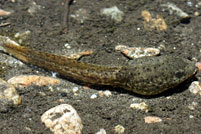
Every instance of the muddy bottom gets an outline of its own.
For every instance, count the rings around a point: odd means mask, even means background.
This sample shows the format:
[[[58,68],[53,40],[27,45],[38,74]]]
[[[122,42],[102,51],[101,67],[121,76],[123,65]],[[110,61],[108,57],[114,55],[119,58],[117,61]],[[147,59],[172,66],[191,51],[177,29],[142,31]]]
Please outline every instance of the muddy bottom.
[[[62,55],[67,55],[69,51],[74,52],[88,50],[93,50],[93,54],[89,56],[84,56],[79,60],[85,62],[104,65],[121,65],[131,60],[115,50],[115,46],[120,44],[132,47],[152,47],[161,49],[160,55],[172,55],[186,58],[195,61],[201,61],[201,41],[200,39],[201,35],[200,28],[201,16],[196,14],[196,12],[201,13],[201,4],[196,0],[189,1],[183,0],[178,1],[156,0],[151,1],[147,0],[134,1],[130,0],[114,0],[110,1],[90,0],[83,0],[70,3],[70,6],[67,33],[63,29],[63,22],[64,6],[62,6],[62,0],[15,0],[15,3],[8,0],[0,0],[0,8],[12,12],[10,16],[4,16],[0,17],[0,24],[7,23],[10,25],[0,26],[0,35],[7,36],[19,42],[19,39],[13,36],[18,32],[22,33],[26,31],[30,31],[30,35],[21,38],[21,45],[27,46],[41,51],[54,53]],[[102,128],[106,130],[107,134],[113,134],[115,126],[122,125],[125,129],[125,134],[140,133],[166,133],[173,134],[184,133],[199,134],[201,131],[200,123],[201,125],[201,96],[193,94],[187,90],[192,81],[196,80],[201,81],[200,76],[200,71],[195,76],[177,87],[157,96],[151,97],[146,97],[122,90],[109,87],[97,87],[88,89],[76,82],[58,77],[61,81],[61,84],[52,86],[31,86],[21,89],[17,89],[22,98],[22,104],[16,107],[11,108],[6,112],[0,114],[0,134],[50,134],[51,132],[40,120],[41,115],[49,109],[60,104],[66,103],[71,105],[75,108],[82,120],[83,126],[83,134],[94,134]],[[15,76],[23,74],[31,74],[51,76],[51,73],[39,68],[24,64],[16,64],[17,60],[7,55],[1,53],[0,60],[2,63],[6,60],[14,60],[13,64],[7,67],[7,69],[1,72],[1,77],[6,80]],[[144,25],[144,20],[141,14],[145,10],[149,11],[153,17],[161,16],[165,21],[168,29],[162,30],[155,28],[146,28]],[[119,22],[100,14],[101,9],[116,6],[124,13],[123,20]],[[160,5],[168,2],[172,2],[191,17],[185,20],[175,14],[171,14]],[[129,107],[133,103],[139,103],[144,101],[149,107],[148,113],[142,110],[135,110]],[[148,116],[156,116],[162,119],[162,122],[147,124],[143,119]],[[104,96],[99,96],[94,99],[89,98],[94,94],[98,94],[99,90],[110,90],[112,95],[108,97]],[[72,91],[74,87],[78,87],[76,94]],[[193,109],[188,108],[193,105]]]

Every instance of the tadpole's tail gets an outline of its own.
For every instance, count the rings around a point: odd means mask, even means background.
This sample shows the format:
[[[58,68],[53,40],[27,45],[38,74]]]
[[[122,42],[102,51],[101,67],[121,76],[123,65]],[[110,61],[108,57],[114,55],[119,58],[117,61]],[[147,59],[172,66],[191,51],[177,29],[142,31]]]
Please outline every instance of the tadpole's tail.
[[[10,54],[20,60],[26,63],[38,66],[39,67],[43,68],[49,71],[58,72],[61,76],[68,77],[88,83],[92,84],[107,85],[119,85],[120,83],[118,79],[116,77],[116,73],[122,68],[118,66],[107,66],[91,64],[87,63],[79,62],[77,60],[73,60],[64,56],[57,55],[32,49],[25,47],[21,46],[17,43],[7,37],[3,36],[0,36],[0,46],[4,48],[6,52]]]

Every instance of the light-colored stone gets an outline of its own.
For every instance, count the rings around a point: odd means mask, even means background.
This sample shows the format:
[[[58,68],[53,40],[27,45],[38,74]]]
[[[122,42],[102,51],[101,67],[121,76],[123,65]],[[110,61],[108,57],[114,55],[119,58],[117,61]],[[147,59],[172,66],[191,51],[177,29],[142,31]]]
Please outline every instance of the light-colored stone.
[[[85,20],[87,20],[90,16],[89,11],[85,9],[80,8],[80,10],[79,8],[76,12],[75,10],[75,13],[70,15],[72,18],[76,19],[79,23],[83,24]]]
[[[144,102],[140,102],[142,103],[134,103],[130,105],[130,109],[131,108],[144,111],[147,112],[148,112],[148,105]]]
[[[201,96],[201,85],[199,81],[195,81],[193,82],[192,82],[188,89],[191,93],[196,94],[200,94]]]
[[[160,50],[156,48],[147,48],[143,47],[145,48],[141,47],[130,47],[123,45],[117,45],[115,48],[116,51],[118,51],[122,53],[126,56],[132,59],[137,58],[143,57],[146,56],[153,56],[158,55],[160,54]]]
[[[2,9],[0,9],[0,16],[7,16],[11,14],[11,12],[6,11]]]
[[[90,98],[92,99],[96,99],[98,97],[97,94],[92,94]]]
[[[107,90],[105,91],[99,91],[98,93],[100,97],[106,96],[107,97],[113,96],[112,95],[111,91]]]
[[[123,19],[124,13],[120,10],[119,10],[117,6],[114,6],[110,8],[105,8],[101,10],[101,14],[104,15],[111,17],[111,19],[115,20],[117,22],[121,22]]]
[[[81,134],[81,133],[83,126],[81,120],[81,119],[74,108],[71,105],[67,104],[62,104],[60,105],[59,105],[50,109],[44,113],[41,117],[41,120],[44,124],[45,122],[46,127],[50,128],[51,131],[55,133],[53,134]]]
[[[162,4],[160,5],[164,8],[167,8],[169,12],[170,15],[174,14],[181,18],[181,19],[184,18],[186,19],[191,17],[185,12],[174,4],[175,3],[168,2],[164,4]]]
[[[121,125],[117,125],[117,127],[116,125],[114,129],[115,133],[119,134],[123,134],[125,130],[125,128]]]
[[[60,82],[60,80],[55,78],[42,76],[34,75],[20,75],[18,76],[12,77],[12,78],[8,80],[8,83],[12,84],[16,87],[21,88],[23,88],[27,86],[34,85],[38,86],[51,85],[59,84]]]
[[[95,133],[98,134],[106,134],[106,133],[105,129],[101,128],[99,132]]]
[[[162,119],[158,117],[154,116],[147,116],[143,119],[146,121],[144,122],[149,124],[152,123],[157,123],[162,121]]]
[[[159,31],[165,31],[167,29],[167,25],[165,21],[162,16],[158,15],[157,14],[155,18],[153,18],[150,12],[146,10],[143,10],[141,14],[144,19],[144,28],[148,30],[152,30],[155,29]]]
[[[0,80],[0,112],[4,112],[7,111],[10,106],[16,106],[20,104],[21,104],[21,96],[19,96],[19,95],[13,85],[12,85],[1,79]]]

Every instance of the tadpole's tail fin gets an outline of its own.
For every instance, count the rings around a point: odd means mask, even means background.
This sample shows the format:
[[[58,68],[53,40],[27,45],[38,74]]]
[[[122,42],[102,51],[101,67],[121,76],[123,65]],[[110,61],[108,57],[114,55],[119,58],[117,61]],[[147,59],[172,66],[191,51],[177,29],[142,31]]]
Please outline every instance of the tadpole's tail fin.
[[[0,36],[0,46],[4,49],[2,50],[10,54],[18,59],[19,59],[24,62],[28,63],[28,60],[25,55],[21,54],[22,53],[26,53],[24,49],[25,48],[21,46],[17,43],[9,38],[4,36]]]

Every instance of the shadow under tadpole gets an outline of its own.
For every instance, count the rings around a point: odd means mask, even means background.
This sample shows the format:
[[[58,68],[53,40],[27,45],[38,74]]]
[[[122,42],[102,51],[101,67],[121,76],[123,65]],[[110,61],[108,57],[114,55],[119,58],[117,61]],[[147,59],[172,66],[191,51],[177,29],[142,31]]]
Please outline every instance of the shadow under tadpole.
[[[117,92],[121,94],[127,94],[137,97],[145,99],[151,99],[158,98],[163,96],[164,97],[170,96],[174,94],[181,93],[189,88],[189,87],[192,82],[197,80],[197,79],[194,74],[193,76],[183,82],[177,86],[173,88],[171,88],[159,94],[155,95],[142,95],[135,93],[131,91],[126,90],[122,88],[115,87],[109,86],[95,85],[90,85],[86,83],[73,79],[66,78],[66,77],[60,76],[58,77],[64,79],[82,86],[88,86],[93,89],[101,91],[108,90]]]

